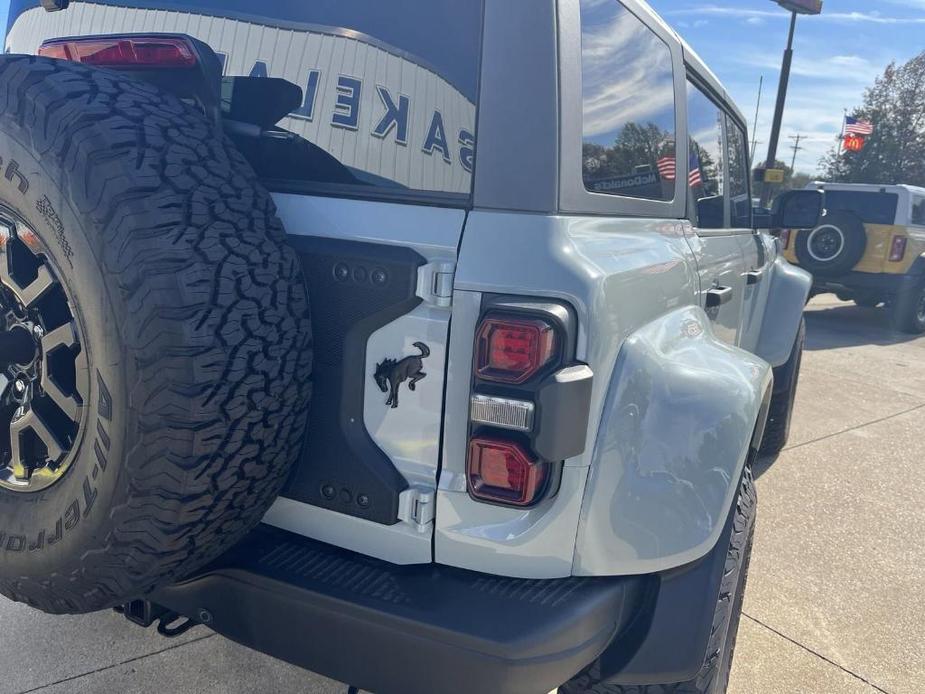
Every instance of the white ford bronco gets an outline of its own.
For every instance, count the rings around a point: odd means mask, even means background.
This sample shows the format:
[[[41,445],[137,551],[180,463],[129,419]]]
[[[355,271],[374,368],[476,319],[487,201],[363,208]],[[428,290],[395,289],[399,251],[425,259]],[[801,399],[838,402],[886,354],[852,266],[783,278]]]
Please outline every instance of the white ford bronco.
[[[41,0],[13,0],[0,91],[0,593],[53,614],[113,609],[170,637],[198,623],[248,646],[363,689],[379,693],[724,692],[728,681],[756,514],[751,461],[784,446],[798,376],[810,275],[788,264],[771,234],[753,228],[745,124],[720,83],[683,41],[640,0]],[[804,189],[777,198],[773,226],[813,229],[821,213],[821,192]]]

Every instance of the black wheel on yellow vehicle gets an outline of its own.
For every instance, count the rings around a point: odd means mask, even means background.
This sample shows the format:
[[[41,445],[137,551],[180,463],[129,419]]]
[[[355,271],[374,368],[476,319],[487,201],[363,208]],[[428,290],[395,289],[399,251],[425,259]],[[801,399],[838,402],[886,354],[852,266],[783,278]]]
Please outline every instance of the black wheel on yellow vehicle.
[[[838,275],[852,270],[863,257],[867,246],[867,236],[863,222],[856,214],[845,210],[835,210],[826,214],[816,228],[798,233],[795,244],[795,251],[801,266],[814,274],[821,275]]]
[[[915,286],[899,293],[892,306],[892,321],[895,328],[900,331],[912,334],[925,334],[925,280]]]

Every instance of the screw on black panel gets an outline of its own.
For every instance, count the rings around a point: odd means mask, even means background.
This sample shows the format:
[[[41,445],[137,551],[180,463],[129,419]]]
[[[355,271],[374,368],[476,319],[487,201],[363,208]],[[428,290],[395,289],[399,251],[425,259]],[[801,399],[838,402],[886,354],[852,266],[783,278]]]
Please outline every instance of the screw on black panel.
[[[370,504],[370,500],[367,494],[360,494],[357,498],[357,504],[362,508],[367,508]]]
[[[324,497],[329,500],[333,500],[336,495],[336,490],[334,486],[329,484],[327,484],[321,487],[321,492]]]

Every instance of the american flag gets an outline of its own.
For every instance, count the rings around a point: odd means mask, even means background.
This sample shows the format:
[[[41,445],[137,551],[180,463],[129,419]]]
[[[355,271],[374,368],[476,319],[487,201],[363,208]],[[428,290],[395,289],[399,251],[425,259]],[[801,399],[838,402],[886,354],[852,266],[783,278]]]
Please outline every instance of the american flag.
[[[692,148],[690,154],[690,159],[689,186],[694,187],[702,185],[703,181],[700,166],[699,158],[696,151]]]
[[[847,116],[845,118],[845,127],[844,131],[846,136],[851,135],[867,136],[872,134],[874,130],[872,123]]]
[[[670,181],[674,181],[676,178],[676,160],[674,155],[668,155],[657,160],[657,168],[660,176],[663,180]]]

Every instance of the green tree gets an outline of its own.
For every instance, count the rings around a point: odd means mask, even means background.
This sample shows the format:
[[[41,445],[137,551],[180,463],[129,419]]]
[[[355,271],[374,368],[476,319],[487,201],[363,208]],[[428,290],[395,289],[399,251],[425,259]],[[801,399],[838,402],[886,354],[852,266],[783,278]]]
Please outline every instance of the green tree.
[[[632,174],[640,165],[654,168],[658,159],[664,156],[674,154],[674,145],[672,135],[654,123],[640,124],[631,122],[624,127],[611,147],[606,147],[596,144],[586,143],[583,148],[583,155],[585,162],[585,170],[594,172],[594,178],[602,178]]]
[[[871,122],[875,131],[867,140],[864,148],[858,153],[841,151],[837,143],[820,163],[826,180],[852,183],[925,185],[925,51],[902,66],[893,62],[865,93],[862,106],[851,113],[853,117]]]

